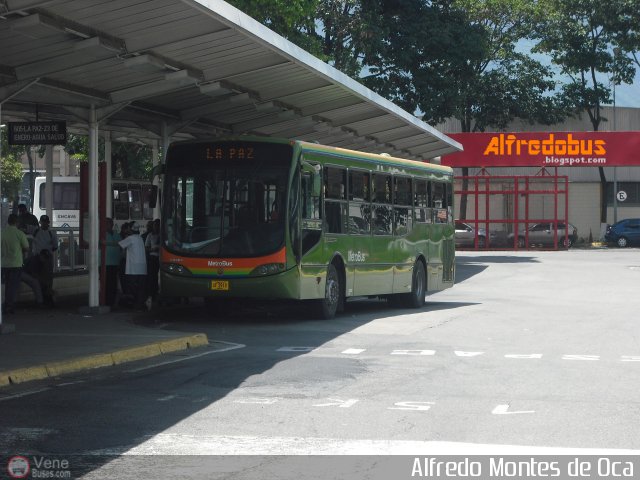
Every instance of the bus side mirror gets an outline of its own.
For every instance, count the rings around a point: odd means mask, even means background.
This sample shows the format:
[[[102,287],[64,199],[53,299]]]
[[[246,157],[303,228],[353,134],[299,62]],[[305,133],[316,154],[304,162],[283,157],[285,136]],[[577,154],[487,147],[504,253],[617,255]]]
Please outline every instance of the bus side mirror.
[[[155,208],[157,203],[158,191],[158,186],[156,185],[152,185],[151,188],[150,196],[149,201],[149,208]]]
[[[322,186],[320,172],[320,165],[315,164],[311,164],[303,160],[301,162],[301,168],[303,172],[311,174],[313,180],[312,183],[312,196],[316,197],[320,197],[321,193]]]

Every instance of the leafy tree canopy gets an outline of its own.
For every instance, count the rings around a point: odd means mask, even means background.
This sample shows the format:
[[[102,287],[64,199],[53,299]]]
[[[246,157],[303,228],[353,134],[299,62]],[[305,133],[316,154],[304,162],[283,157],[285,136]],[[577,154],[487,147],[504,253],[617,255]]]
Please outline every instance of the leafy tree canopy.
[[[606,120],[601,114],[601,105],[611,103],[612,84],[631,83],[635,75],[635,70],[632,58],[626,55],[620,46],[624,33],[629,26],[627,14],[631,3],[635,4],[636,17],[640,10],[640,6],[637,1],[621,0],[609,0],[605,2],[597,0],[540,0],[535,38],[539,41],[533,50],[550,55],[553,63],[570,79],[563,87],[563,92],[566,103],[576,112],[587,111],[595,132],[599,129],[601,122]]]

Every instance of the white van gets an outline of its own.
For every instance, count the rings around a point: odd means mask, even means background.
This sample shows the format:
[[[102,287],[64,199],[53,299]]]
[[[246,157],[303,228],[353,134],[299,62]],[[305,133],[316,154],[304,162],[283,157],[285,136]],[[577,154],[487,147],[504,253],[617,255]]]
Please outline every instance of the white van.
[[[74,230],[79,230],[80,188],[80,178],[76,176],[59,177],[57,176],[53,178],[53,203],[52,210],[51,227],[56,228]],[[43,176],[35,178],[34,189],[33,213],[39,221],[41,215],[46,214],[46,196],[45,191],[46,177]]]

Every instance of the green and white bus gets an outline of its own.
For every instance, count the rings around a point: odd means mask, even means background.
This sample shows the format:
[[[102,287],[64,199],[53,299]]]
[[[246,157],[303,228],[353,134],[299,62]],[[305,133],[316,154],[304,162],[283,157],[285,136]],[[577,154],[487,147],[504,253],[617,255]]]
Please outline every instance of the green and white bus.
[[[331,318],[344,307],[347,298],[361,296],[388,298],[395,305],[419,308],[425,304],[425,293],[450,287],[454,284],[455,264],[453,210],[453,173],[451,168],[420,162],[290,140],[241,136],[243,137],[173,143],[168,150],[164,167],[162,216],[161,289],[163,295],[212,299],[240,299],[244,298],[309,300],[319,317]]]

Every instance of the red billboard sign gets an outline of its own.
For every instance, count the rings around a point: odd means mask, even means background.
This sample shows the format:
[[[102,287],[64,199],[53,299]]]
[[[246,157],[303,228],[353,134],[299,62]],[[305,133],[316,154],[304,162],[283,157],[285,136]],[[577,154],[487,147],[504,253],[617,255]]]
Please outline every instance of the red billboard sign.
[[[640,132],[497,132],[493,133],[467,133],[447,134],[463,145],[464,151],[442,156],[442,164],[453,167],[526,167],[530,166],[547,167],[572,166],[587,167],[622,166],[640,165]]]

